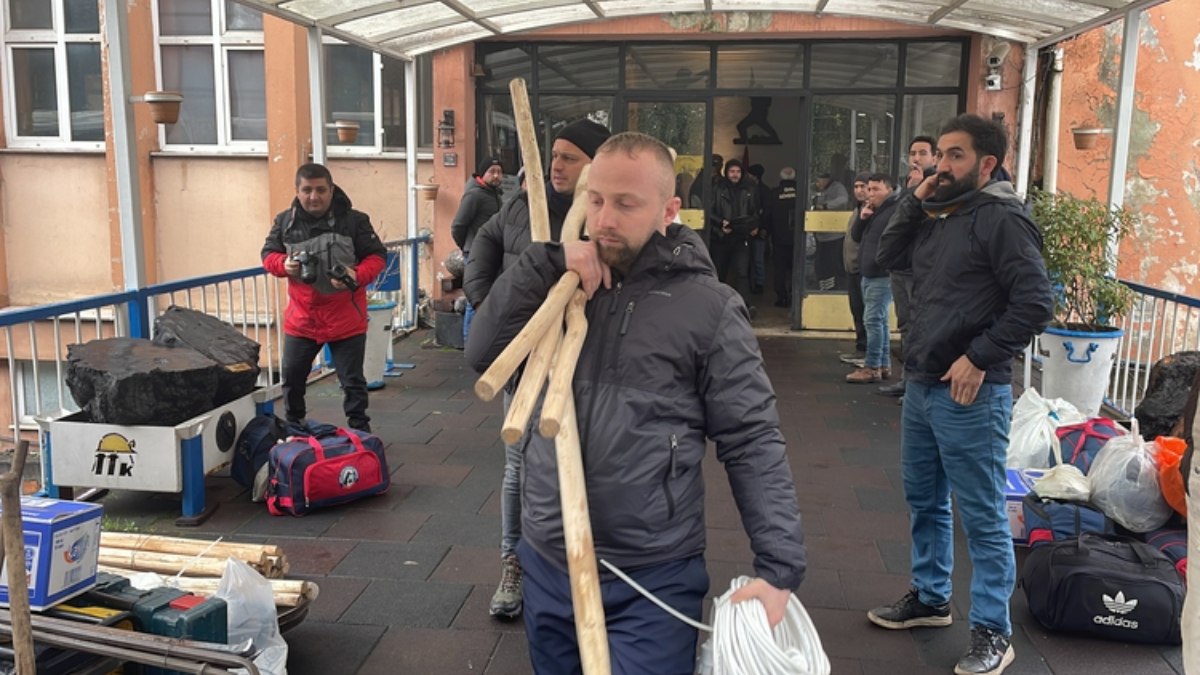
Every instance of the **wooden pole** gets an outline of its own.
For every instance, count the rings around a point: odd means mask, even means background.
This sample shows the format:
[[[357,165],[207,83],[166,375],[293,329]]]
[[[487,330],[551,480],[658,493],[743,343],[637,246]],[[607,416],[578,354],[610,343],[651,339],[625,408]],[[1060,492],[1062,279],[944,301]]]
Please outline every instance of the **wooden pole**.
[[[101,545],[106,548],[157,552],[184,555],[202,555],[206,557],[217,558],[234,557],[260,569],[268,567],[268,556],[280,557],[279,547],[272,545],[246,544],[231,542],[212,542],[206,540],[133,533],[101,532]]]
[[[543,335],[533,349],[521,377],[504,422],[501,435],[506,444],[516,444],[528,428],[531,415],[542,390],[563,333],[561,323],[548,325]]]
[[[568,396],[561,428],[556,440],[556,452],[563,518],[563,527],[577,636],[584,675],[611,675],[611,670],[603,604],[599,586],[598,562],[595,556],[578,428],[573,398]]]
[[[23,531],[20,490],[28,448],[28,440],[19,440],[10,470],[0,477],[0,529],[3,537],[4,557],[7,574],[6,584],[8,589],[14,656],[17,675],[36,675],[36,655],[34,649]]]
[[[542,160],[537,141],[537,135],[525,82],[522,78],[514,78],[509,85],[516,128],[526,174],[526,190],[528,194],[531,232],[531,240],[535,242],[544,242],[550,240],[550,230]]]
[[[582,290],[577,289],[567,309],[566,316],[567,329],[564,338],[560,343],[550,371],[546,397],[543,403],[539,426],[539,432],[543,437],[552,438],[558,435],[563,423],[566,403],[572,396],[572,381],[576,366],[586,335],[587,323],[584,313],[586,297]]]
[[[565,218],[561,238],[562,243],[579,241],[586,221],[587,203],[586,194],[590,169],[590,164],[583,167],[575,188],[572,205]]]

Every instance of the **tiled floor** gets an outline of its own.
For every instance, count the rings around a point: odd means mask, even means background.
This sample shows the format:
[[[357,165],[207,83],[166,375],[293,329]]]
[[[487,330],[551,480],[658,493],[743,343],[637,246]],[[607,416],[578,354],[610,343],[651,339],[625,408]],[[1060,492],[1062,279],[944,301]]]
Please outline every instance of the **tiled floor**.
[[[371,396],[372,425],[387,444],[394,485],[388,494],[300,519],[271,517],[227,478],[209,478],[209,498],[222,502],[214,517],[197,530],[174,527],[178,498],[127,493],[110,495],[104,502],[109,516],[138,529],[280,543],[292,561],[292,575],[317,580],[322,591],[306,621],[288,634],[290,675],[364,674],[520,674],[530,672],[522,625],[492,621],[485,611],[498,576],[499,492],[503,460],[499,400],[484,404],[472,395],[473,376],[459,352],[435,347],[429,334],[418,333],[396,344],[397,359],[416,366]],[[897,472],[899,409],[895,399],[873,395],[874,387],[845,384],[846,369],[835,357],[848,345],[833,341],[764,336],[761,347],[777,394],[806,528],[810,569],[799,595],[815,621],[836,675],[913,675],[950,672],[967,639],[965,591],[954,597],[955,624],[948,628],[893,632],[873,627],[865,618],[866,609],[899,596],[908,586],[907,520]],[[1032,620],[1020,588],[1012,598],[1017,659],[1007,673],[1081,675],[1182,673],[1180,650],[1109,643],[1046,633]],[[724,592],[732,576],[750,572],[751,555],[719,463],[710,460],[707,470],[708,565],[714,593]],[[340,423],[340,395],[335,382],[325,381],[310,390],[310,416]],[[970,571],[960,535],[955,587],[966,589]]]

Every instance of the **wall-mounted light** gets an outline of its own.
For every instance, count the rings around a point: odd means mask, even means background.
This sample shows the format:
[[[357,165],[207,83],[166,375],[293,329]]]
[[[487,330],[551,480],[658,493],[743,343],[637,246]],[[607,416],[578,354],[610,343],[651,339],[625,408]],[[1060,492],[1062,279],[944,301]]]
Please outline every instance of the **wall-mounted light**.
[[[445,149],[454,148],[455,114],[453,110],[447,109],[443,111],[443,117],[437,125],[438,147]]]

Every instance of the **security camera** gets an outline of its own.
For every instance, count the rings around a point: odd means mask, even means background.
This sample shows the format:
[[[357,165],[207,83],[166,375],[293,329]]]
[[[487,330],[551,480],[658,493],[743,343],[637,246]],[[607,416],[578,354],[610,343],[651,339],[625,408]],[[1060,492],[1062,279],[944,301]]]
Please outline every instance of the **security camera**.
[[[1001,67],[1003,63],[1003,57],[996,55],[991,55],[987,57],[986,62],[988,68],[996,69]]]
[[[985,77],[985,88],[989,91],[997,91],[1002,89],[1002,80],[1000,74],[990,74]]]

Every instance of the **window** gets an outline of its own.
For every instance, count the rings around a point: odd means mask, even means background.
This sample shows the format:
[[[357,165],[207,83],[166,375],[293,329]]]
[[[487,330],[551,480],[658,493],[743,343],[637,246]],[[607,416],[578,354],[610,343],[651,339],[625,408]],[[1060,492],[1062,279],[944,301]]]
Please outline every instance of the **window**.
[[[164,127],[166,146],[215,146],[257,151],[266,150],[266,108],[262,13],[229,0],[157,0],[157,30],[160,53],[160,80],[162,89],[182,93],[184,98],[178,123]]]
[[[59,373],[55,361],[38,361],[35,378],[34,362],[29,360],[17,360],[15,364],[18,383],[14,393],[18,397],[17,404],[20,423],[23,428],[36,428],[35,416],[48,415],[59,416],[64,412],[77,412],[81,409],[75,402],[64,381],[59,379]]]
[[[103,83],[100,58],[99,7],[97,0],[5,0],[6,22],[4,36],[6,90],[4,94],[7,137],[13,147],[60,147],[65,145],[90,149],[102,149],[104,136]]]
[[[405,63],[364,49],[328,38],[324,47],[324,78],[326,122],[326,141],[329,153],[354,154],[393,150],[404,151],[406,141]],[[432,61],[430,55],[417,56],[418,148],[431,148],[433,143],[432,100]],[[357,138],[352,144],[339,141],[334,122],[353,121],[359,124]]]

